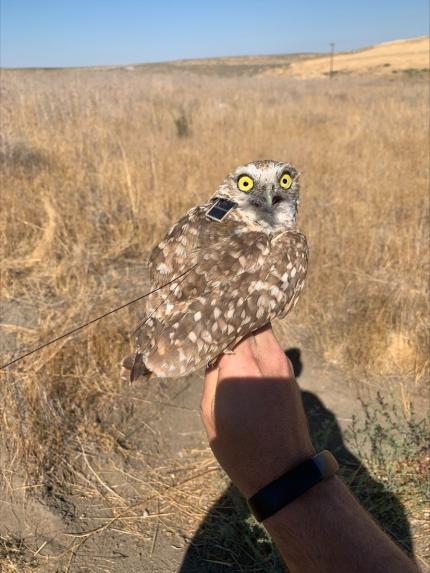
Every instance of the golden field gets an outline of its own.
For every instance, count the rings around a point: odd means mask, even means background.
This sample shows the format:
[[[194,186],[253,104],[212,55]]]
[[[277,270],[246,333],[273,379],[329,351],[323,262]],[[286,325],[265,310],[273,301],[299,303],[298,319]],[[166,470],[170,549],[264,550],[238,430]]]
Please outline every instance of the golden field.
[[[125,300],[122,291],[128,289],[139,294],[146,290],[134,265],[142,265],[148,252],[174,220],[197,202],[205,200],[233,166],[258,158],[278,158],[297,164],[302,174],[302,200],[299,224],[310,240],[311,260],[308,288],[297,312],[297,321],[325,357],[371,373],[398,375],[418,386],[428,363],[426,329],[428,261],[427,240],[428,190],[427,84],[406,79],[392,83],[374,80],[297,81],[285,79],[214,79],[189,76],[154,75],[117,71],[3,72],[3,122],[2,241],[3,299],[31,304],[38,326],[21,324],[16,332],[21,347],[31,346]],[[117,361],[124,352],[128,334],[119,315],[109,325],[108,361],[103,363],[102,373],[115,378]],[[61,350],[55,346],[29,360],[36,365]],[[117,273],[122,276],[115,286],[107,278]],[[75,340],[60,343],[67,349],[75,346]],[[104,333],[108,325],[102,322],[96,329]]]
[[[312,349],[319,362],[335,365],[349,380],[402,394],[404,407],[424,393],[428,372],[429,255],[428,248],[428,113],[428,85],[423,79],[400,73],[392,77],[373,76],[299,79],[270,75],[194,74],[177,67],[164,73],[144,66],[130,69],[2,71],[1,303],[2,362],[147,291],[145,260],[150,249],[177,218],[196,203],[205,200],[233,167],[255,159],[273,158],[291,162],[301,170],[302,192],[299,225],[308,237],[311,255],[307,289],[293,315],[277,328],[284,343],[293,328],[296,337]],[[28,358],[1,374],[2,425],[10,458],[31,476],[41,476],[57,485],[71,479],[73,445],[98,441],[108,451],[115,438],[94,422],[94,411],[105,411],[112,400],[120,400],[119,361],[129,352],[132,327],[125,309],[80,333]]]
[[[390,75],[405,72],[413,73],[429,71],[429,55],[430,45],[428,36],[404,40],[397,40],[383,43],[363,49],[335,54],[334,61],[334,73],[339,74],[355,74]],[[295,62],[286,70],[275,71],[275,73],[281,73],[296,77],[306,78],[315,77],[321,77],[327,74],[330,66],[330,56],[309,57],[303,62]]]

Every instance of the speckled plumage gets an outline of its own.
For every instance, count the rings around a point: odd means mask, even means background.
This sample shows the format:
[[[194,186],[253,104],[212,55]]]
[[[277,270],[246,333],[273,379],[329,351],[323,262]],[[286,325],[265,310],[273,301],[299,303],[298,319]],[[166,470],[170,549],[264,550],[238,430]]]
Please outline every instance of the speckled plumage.
[[[131,369],[131,379],[150,374],[160,377],[182,376],[211,362],[224,351],[231,348],[247,334],[263,326],[276,317],[284,317],[296,303],[303,287],[306,274],[308,251],[305,237],[297,231],[295,223],[299,191],[298,174],[292,165],[271,161],[258,161],[238,168],[227,177],[209,201],[192,209],[171,228],[163,240],[152,251],[149,261],[151,288],[155,289],[182,275],[167,286],[147,298],[145,314],[137,331],[135,356],[124,361],[124,367]],[[221,221],[209,220],[206,214],[217,198],[226,198],[238,205]],[[238,189],[238,180],[245,174],[252,178],[254,188],[246,193]],[[280,178],[285,172],[291,177],[291,187],[285,190],[280,185]]]

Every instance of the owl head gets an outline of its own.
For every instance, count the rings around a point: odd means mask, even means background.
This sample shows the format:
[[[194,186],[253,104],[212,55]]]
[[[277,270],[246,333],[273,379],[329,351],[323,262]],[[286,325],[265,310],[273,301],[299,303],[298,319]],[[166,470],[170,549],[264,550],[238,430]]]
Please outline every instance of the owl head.
[[[299,202],[299,189],[298,172],[291,164],[269,160],[260,160],[238,167],[230,173],[219,187],[213,197],[229,199],[237,204],[237,208],[244,217],[274,231],[295,227],[297,210]]]

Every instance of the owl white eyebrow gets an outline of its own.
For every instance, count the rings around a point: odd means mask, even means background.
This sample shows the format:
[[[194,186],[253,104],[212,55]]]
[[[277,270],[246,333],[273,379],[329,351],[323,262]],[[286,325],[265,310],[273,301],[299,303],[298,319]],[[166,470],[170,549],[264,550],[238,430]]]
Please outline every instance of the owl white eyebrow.
[[[195,268],[197,263],[166,283],[118,307],[107,312],[100,316],[90,320],[86,323],[79,326],[27,352],[0,366],[0,370],[6,369],[8,367],[41,350],[46,347],[55,343],[99,321],[116,312],[125,308],[130,305],[135,303],[144,298],[160,290],[183,277]]]

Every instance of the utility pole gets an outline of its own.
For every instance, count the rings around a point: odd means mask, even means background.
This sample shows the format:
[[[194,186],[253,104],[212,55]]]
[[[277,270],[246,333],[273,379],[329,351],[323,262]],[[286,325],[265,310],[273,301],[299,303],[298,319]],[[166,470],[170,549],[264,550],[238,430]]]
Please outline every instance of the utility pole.
[[[331,49],[330,56],[330,64],[329,77],[331,80],[334,74],[334,58],[335,44],[336,43],[332,42],[330,44]]]

